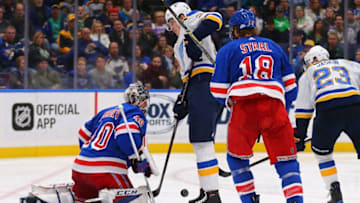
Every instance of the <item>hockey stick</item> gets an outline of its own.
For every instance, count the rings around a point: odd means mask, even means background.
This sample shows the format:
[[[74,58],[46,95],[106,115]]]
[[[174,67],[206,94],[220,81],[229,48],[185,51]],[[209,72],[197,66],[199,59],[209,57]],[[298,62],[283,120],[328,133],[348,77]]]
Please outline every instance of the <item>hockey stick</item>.
[[[176,120],[175,125],[173,129],[173,130],[169,146],[166,157],[163,170],[162,169],[162,173],[159,185],[154,191],[152,191],[153,196],[155,197],[159,195],[162,185],[165,175],[168,164],[168,163],[170,156],[174,140],[176,132],[178,126],[179,120]]]
[[[126,127],[128,131],[131,144],[135,154],[137,160],[140,161],[141,161],[141,159],[136,147],[136,145],[131,131],[128,123],[127,120],[124,110],[122,105],[120,105],[118,106],[123,119]],[[144,173],[144,178],[146,185],[147,189],[150,191],[149,194],[150,198],[150,202],[153,203],[155,202],[153,194],[151,191],[150,185],[147,178]]]
[[[178,17],[171,7],[167,1],[168,0],[161,0],[164,4],[165,8],[169,10],[170,12],[174,17],[181,27],[183,27],[185,31],[206,56],[210,61],[213,64],[215,64],[215,61],[211,56],[207,50],[203,47],[201,43],[196,37],[188,28]]]
[[[261,159],[250,164],[250,167],[252,167],[261,163],[269,159],[269,156],[268,156],[266,157],[265,157]],[[313,139],[310,138],[308,139],[307,139],[303,142],[305,143],[309,142]]]

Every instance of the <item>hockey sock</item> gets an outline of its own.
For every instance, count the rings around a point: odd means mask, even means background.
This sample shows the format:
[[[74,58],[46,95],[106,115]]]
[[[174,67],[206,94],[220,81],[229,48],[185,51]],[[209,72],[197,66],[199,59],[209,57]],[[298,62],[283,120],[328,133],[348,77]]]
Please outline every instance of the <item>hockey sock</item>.
[[[253,175],[250,169],[249,159],[242,159],[234,157],[229,154],[227,154],[227,161],[230,169],[232,173],[233,180],[236,188],[236,190],[240,196],[241,201],[244,203],[253,203],[252,197],[255,195],[255,188]]]
[[[200,185],[205,191],[209,191],[218,190],[218,173],[219,171],[218,162],[215,156],[214,144],[211,140],[210,142],[192,143],[192,145],[196,155],[198,172]]]
[[[320,172],[325,184],[325,186],[328,191],[330,190],[330,186],[334,181],[338,181],[336,165],[335,166],[335,162],[333,159],[332,152],[331,154],[325,155],[321,155],[315,154],[315,158],[316,158],[319,164],[319,166]]]
[[[300,175],[299,164],[297,160],[291,160],[289,161],[280,161],[275,163],[275,167],[282,181],[282,186],[283,192],[287,202],[290,202],[303,203],[303,191],[301,179]]]

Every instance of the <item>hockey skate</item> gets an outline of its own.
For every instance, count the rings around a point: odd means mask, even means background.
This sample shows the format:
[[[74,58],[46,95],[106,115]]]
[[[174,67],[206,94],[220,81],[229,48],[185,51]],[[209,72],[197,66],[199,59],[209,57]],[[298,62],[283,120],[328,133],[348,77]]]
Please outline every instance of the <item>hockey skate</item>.
[[[256,194],[255,193],[252,197],[252,199],[253,203],[259,203],[260,201],[260,195]]]
[[[201,187],[199,196],[195,199],[189,201],[189,203],[221,203],[221,201],[218,190],[211,191],[205,192]]]
[[[341,190],[340,189],[340,183],[338,181],[336,181],[332,183],[331,184],[330,192],[331,200],[327,202],[329,203],[343,203]]]

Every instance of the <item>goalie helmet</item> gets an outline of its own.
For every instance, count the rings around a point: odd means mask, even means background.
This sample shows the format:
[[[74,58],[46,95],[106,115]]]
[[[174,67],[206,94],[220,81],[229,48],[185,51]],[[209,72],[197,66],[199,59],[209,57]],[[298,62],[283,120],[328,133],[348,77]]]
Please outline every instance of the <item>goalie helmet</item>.
[[[324,60],[328,60],[329,58],[329,53],[326,49],[319,45],[317,45],[313,47],[304,55],[305,65],[307,66],[311,65],[313,63]]]
[[[176,15],[176,17],[180,17],[180,15],[185,15],[192,11],[188,4],[187,4],[183,2],[177,2],[173,4],[170,7],[174,12]],[[169,20],[174,17],[172,13],[171,13],[169,9],[167,9],[165,13],[165,19],[167,24]]]
[[[149,97],[150,99],[149,93],[146,87],[139,81],[138,81],[134,83],[131,83],[124,93],[124,98],[125,102],[133,105],[137,106],[145,113],[147,108]]]

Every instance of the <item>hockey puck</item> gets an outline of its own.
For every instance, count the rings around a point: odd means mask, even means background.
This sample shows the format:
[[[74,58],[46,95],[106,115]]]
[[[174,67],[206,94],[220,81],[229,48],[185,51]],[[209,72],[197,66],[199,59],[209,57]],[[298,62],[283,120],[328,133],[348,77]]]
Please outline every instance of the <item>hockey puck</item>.
[[[187,197],[189,193],[187,189],[183,188],[185,189],[180,190],[182,191],[180,192],[182,197]]]

